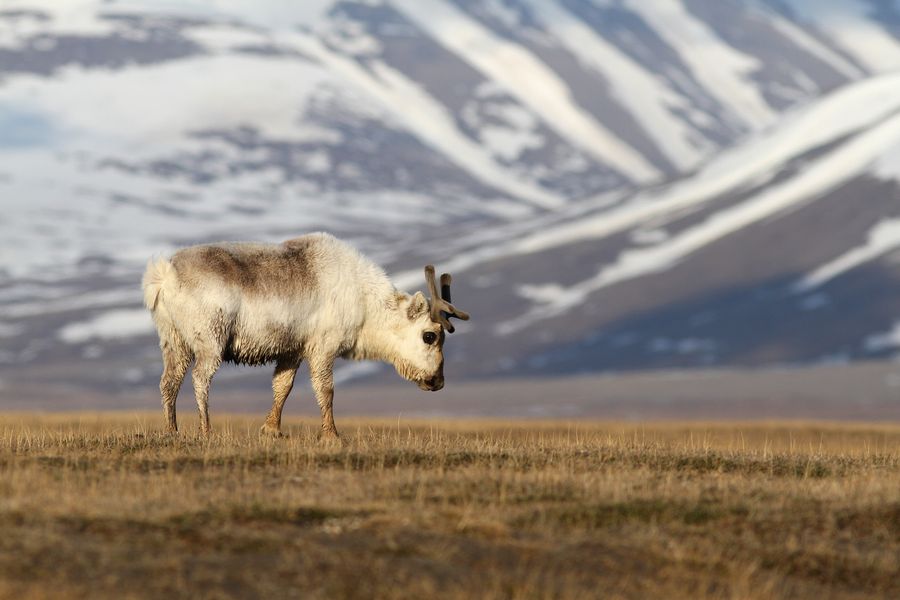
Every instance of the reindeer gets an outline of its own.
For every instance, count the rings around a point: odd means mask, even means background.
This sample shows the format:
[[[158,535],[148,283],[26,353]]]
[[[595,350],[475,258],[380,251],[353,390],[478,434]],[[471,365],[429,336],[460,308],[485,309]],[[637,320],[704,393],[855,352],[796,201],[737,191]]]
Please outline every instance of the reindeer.
[[[143,280],[144,300],[158,331],[163,362],[160,390],[168,432],[177,432],[176,397],[188,368],[193,361],[192,381],[200,418],[200,434],[209,435],[208,394],[212,377],[223,362],[252,365],[275,363],[272,385],[274,400],[260,433],[280,436],[282,410],[302,360],[307,360],[312,384],[322,418],[321,438],[339,439],[333,417],[333,368],[336,358],[385,361],[393,365],[400,376],[428,391],[439,391],[444,385],[442,350],[446,334],[455,331],[448,318],[469,319],[469,315],[450,304],[450,274],[440,276],[441,295],[437,290],[433,265],[424,267],[430,301],[420,292],[410,295],[397,290],[382,269],[349,245],[324,232],[294,238],[281,244],[223,243],[187,247],[169,258],[149,262]]]

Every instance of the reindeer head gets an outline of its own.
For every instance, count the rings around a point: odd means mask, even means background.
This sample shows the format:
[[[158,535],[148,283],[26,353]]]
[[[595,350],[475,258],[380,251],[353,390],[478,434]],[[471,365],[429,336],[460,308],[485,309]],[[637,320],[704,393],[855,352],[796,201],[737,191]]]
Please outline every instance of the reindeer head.
[[[404,307],[407,322],[402,331],[402,358],[394,363],[400,375],[418,384],[421,389],[428,391],[439,391],[444,385],[442,349],[446,333],[453,333],[455,330],[448,318],[453,317],[468,321],[469,315],[450,304],[450,293],[451,275],[443,274],[440,278],[441,291],[438,295],[434,266],[429,265],[425,267],[426,282],[431,296],[429,301],[420,291],[410,297]]]

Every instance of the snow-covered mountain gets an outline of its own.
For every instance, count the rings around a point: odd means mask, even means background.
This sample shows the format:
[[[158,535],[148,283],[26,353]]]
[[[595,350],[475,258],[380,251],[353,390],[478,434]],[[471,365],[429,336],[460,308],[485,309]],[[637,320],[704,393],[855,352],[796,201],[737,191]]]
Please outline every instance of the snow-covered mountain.
[[[421,266],[430,260],[456,273],[459,303],[478,317],[447,349],[457,374],[550,373],[678,366],[809,362],[884,355],[900,344],[900,284],[898,280],[900,141],[900,10],[890,2],[770,0],[447,0],[287,1],[6,0],[0,14],[0,378],[124,385],[154,379],[158,368],[150,321],[140,305],[139,275],[148,257],[189,243],[226,239],[282,239],[321,228],[353,240],[412,288],[422,286]]]
[[[835,91],[810,106],[789,112],[776,126],[727,150],[692,175],[663,186],[583,202],[547,227],[536,225],[490,242],[462,240],[454,259],[444,266],[467,273],[459,295],[484,301],[471,309],[491,322],[494,345],[470,344],[466,357],[478,374],[507,370],[534,374],[647,368],[843,361],[892,355],[900,345],[900,73],[870,78]],[[515,290],[501,306],[491,301],[511,286]]]

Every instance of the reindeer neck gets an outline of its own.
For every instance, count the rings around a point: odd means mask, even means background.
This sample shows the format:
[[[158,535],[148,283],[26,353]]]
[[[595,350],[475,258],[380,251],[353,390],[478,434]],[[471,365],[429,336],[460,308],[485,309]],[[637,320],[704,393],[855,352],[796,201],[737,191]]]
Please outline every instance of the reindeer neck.
[[[398,339],[397,331],[406,317],[399,308],[399,300],[407,295],[399,292],[392,285],[366,296],[366,317],[359,333],[353,357],[362,360],[378,360],[393,363],[398,351],[396,346]]]

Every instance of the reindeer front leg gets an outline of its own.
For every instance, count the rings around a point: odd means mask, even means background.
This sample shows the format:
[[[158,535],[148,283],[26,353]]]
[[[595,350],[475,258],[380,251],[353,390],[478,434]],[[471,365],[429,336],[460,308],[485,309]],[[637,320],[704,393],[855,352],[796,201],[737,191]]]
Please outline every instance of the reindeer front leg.
[[[333,417],[333,375],[334,357],[330,355],[320,355],[311,357],[309,363],[312,386],[322,415],[322,421],[321,440],[339,440]]]
[[[273,399],[273,405],[260,431],[261,434],[278,437],[282,435],[280,429],[283,406],[292,389],[295,376],[300,363],[300,357],[290,357],[278,359],[272,379]]]

